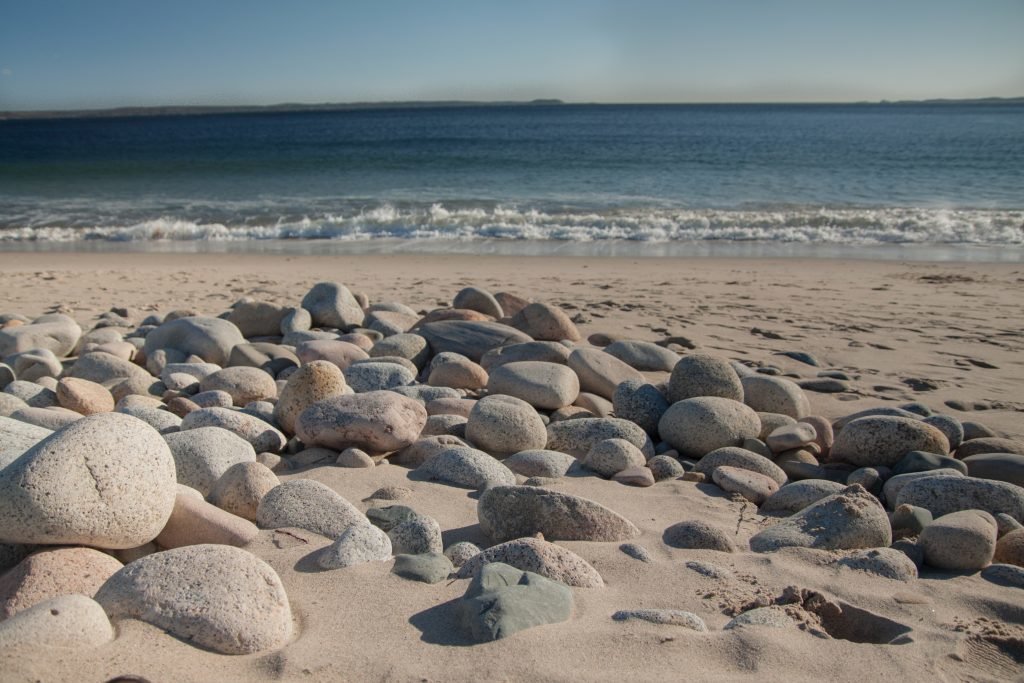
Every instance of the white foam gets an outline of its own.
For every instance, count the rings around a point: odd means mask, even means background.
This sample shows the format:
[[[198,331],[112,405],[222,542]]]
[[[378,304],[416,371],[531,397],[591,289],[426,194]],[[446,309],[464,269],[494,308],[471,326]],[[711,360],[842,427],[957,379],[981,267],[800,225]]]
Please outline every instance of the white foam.
[[[244,218],[233,224],[222,216],[239,214],[220,210],[218,220],[194,220],[169,215],[121,225],[114,219],[95,225],[83,225],[80,217],[63,225],[59,215],[11,217],[0,231],[0,242],[40,241],[69,242],[84,240],[129,241],[224,241],[298,239],[367,240],[380,239],[481,240],[594,241],[625,240],[655,243],[724,241],[752,241],[803,244],[868,245],[905,244],[1024,245],[1024,210],[897,208],[785,208],[740,210],[637,208],[602,210],[548,210],[510,205],[447,206],[442,203],[415,205],[383,204],[304,216],[270,219]]]

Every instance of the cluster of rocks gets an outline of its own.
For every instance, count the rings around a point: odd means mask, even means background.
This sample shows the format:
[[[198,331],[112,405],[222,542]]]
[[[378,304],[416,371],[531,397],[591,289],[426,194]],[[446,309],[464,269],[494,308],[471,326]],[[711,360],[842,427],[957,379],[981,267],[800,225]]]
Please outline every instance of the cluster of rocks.
[[[85,333],[68,315],[0,316],[0,605],[0,645],[62,643],[92,648],[115,637],[111,622],[139,618],[201,647],[232,655],[279,648],[294,635],[286,589],[273,569],[245,548],[264,529],[300,528],[332,541],[316,553],[317,566],[328,572],[361,563],[392,561],[395,575],[428,583],[471,578],[457,615],[466,636],[483,642],[572,616],[572,588],[601,588],[603,578],[585,559],[552,541],[624,542],[642,535],[636,524],[604,506],[548,487],[570,473],[641,487],[678,479],[716,487],[779,520],[748,539],[753,553],[800,547],[833,552],[835,566],[910,581],[924,565],[940,570],[985,571],[992,579],[1024,588],[1024,444],[917,404],[864,411],[833,421],[812,413],[805,390],[789,378],[754,371],[742,363],[673,346],[593,334],[586,345],[574,323],[557,307],[470,287],[458,292],[450,307],[418,312],[398,302],[372,303],[337,283],[319,283],[293,308],[245,299],[217,318],[181,310],[135,322],[132,311],[112,310]],[[367,469],[388,462],[410,468],[409,476],[477,490],[479,530],[495,545],[445,544],[438,521],[399,503],[401,490],[380,491],[365,513],[324,484],[293,474],[312,465]],[[684,520],[663,531],[668,547],[735,552],[746,544],[701,520]],[[707,629],[700,617],[673,609],[619,611],[614,618]],[[643,545],[623,545],[630,557],[651,561]]]

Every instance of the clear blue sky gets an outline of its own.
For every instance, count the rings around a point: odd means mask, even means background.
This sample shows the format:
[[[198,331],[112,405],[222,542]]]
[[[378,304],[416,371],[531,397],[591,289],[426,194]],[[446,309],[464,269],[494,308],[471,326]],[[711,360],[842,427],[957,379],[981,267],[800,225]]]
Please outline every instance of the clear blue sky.
[[[572,101],[640,102],[747,101],[828,101],[1024,95],[1024,0],[166,0],[0,0],[0,110],[183,104],[213,104],[434,99],[525,99],[554,97]]]

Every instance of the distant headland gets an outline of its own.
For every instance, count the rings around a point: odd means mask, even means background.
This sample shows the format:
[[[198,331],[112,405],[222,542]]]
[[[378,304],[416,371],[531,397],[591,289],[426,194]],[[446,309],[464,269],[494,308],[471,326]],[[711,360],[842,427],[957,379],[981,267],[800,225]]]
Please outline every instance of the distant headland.
[[[434,100],[357,102],[345,103],[283,103],[267,105],[201,105],[141,106],[93,109],[15,111],[0,111],[0,120],[112,118],[236,114],[323,112],[400,109],[433,109],[468,107],[603,106],[627,105],[631,103],[567,102],[560,99],[547,98],[522,101]],[[636,106],[661,106],[672,105],[695,106],[728,106],[759,105],[800,106],[804,105],[869,106],[944,105],[1024,105],[1024,97],[987,97],[985,98],[958,99],[890,100],[846,102],[782,102],[738,103],[690,102],[636,103]]]

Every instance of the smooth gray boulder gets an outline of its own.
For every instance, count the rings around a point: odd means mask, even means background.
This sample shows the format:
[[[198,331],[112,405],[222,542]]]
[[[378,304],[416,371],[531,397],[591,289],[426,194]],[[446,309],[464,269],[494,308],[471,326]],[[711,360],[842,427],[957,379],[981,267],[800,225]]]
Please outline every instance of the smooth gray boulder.
[[[658,430],[662,438],[685,457],[700,458],[719,448],[741,445],[745,439],[757,437],[762,426],[756,412],[745,404],[728,398],[706,396],[682,400],[672,404],[659,421]]]
[[[69,594],[55,597],[37,604],[0,623],[0,650],[20,647],[35,653],[42,652],[41,648],[58,648],[62,650],[93,649],[114,640],[115,632],[102,606],[89,597],[77,594]]]
[[[548,540],[624,541],[638,536],[641,532],[634,524],[617,513],[593,501],[568,494],[530,486],[497,486],[483,491],[477,505],[477,512],[481,530],[497,543],[540,533]]]
[[[324,549],[317,557],[317,564],[324,569],[338,569],[368,562],[389,560],[392,555],[392,545],[389,536],[377,527],[369,524],[356,524],[345,530],[329,547]]]
[[[671,404],[690,398],[709,396],[726,398],[741,402],[744,398],[744,391],[739,377],[728,360],[720,357],[707,354],[694,354],[683,357],[672,369],[668,384],[667,396]]]
[[[545,448],[570,454],[578,458],[583,458],[596,443],[609,439],[624,439],[640,449],[646,458],[654,457],[654,445],[648,434],[637,425],[627,420],[615,418],[578,418],[551,423],[547,427],[547,440]]]
[[[964,510],[981,510],[993,515],[1004,512],[1020,522],[1024,522],[1024,488],[1005,482],[959,476],[934,476],[915,479],[904,485],[896,497],[895,505],[907,504],[925,508],[937,517]]]
[[[426,410],[422,403],[391,391],[373,391],[368,393],[336,396],[314,403],[300,413],[296,422],[296,434],[308,446],[319,446],[341,451],[351,447],[359,448],[372,455],[397,451],[410,445],[419,437],[427,420]]]
[[[469,286],[462,289],[453,297],[452,308],[473,310],[498,319],[504,316],[501,306],[490,292],[478,287]]]
[[[217,427],[203,427],[164,435],[175,462],[178,482],[197,490],[205,496],[209,494],[217,481],[233,466],[240,463],[256,461],[256,452],[249,442],[230,431]]]
[[[395,556],[395,561],[392,569],[392,573],[407,579],[430,584],[438,583],[447,579],[454,570],[454,567],[449,559],[442,553],[422,553],[413,555],[407,554],[400,554]]]
[[[218,407],[195,409],[180,420],[180,431],[185,431],[205,427],[217,427],[231,432],[249,442],[257,453],[266,452],[277,453],[284,449],[287,439],[283,433],[262,419],[241,411]]]
[[[647,460],[643,453],[633,444],[623,439],[607,439],[596,443],[591,447],[582,462],[589,469],[603,477],[609,478],[631,467],[643,467]]]
[[[0,417],[0,470],[19,457],[25,452],[53,433],[52,430],[30,424],[8,417]]]
[[[904,486],[913,481],[924,478],[937,477],[963,477],[964,475],[960,470],[952,469],[938,469],[907,473],[892,476],[883,484],[883,497],[888,506],[892,508],[896,507],[898,497]]]
[[[556,451],[541,449],[533,449],[516,452],[502,461],[505,466],[515,473],[527,477],[539,477],[556,478],[564,476],[572,465],[577,462],[576,458],[568,454]]]
[[[408,368],[396,363],[375,361],[353,363],[343,370],[346,382],[356,393],[365,393],[377,391],[383,391],[411,384],[415,379],[416,373]]]
[[[137,419],[116,413],[104,413],[83,418],[39,442],[0,472],[0,542],[34,544],[65,544],[117,549],[139,546],[155,538],[171,514],[176,493],[175,464],[169,448],[159,433]]]
[[[517,482],[514,473],[499,461],[487,453],[470,447],[454,446],[441,451],[431,456],[417,468],[416,472],[431,479],[479,490],[501,485],[513,485]]]
[[[566,585],[585,588],[604,587],[604,582],[597,570],[577,554],[565,548],[538,538],[531,537],[511,540],[481,551],[463,564],[457,573],[455,578],[470,578],[476,574],[483,565],[496,562],[508,565],[520,570],[532,572]]]
[[[109,579],[94,596],[112,620],[137,619],[151,624],[185,641],[222,654],[247,654],[284,647],[292,635],[292,614],[286,593],[276,572],[267,564],[249,552],[232,546],[207,544],[189,546],[152,554],[131,562]]]
[[[966,465],[968,473],[971,477],[1001,481],[1011,483],[1024,488],[1024,455],[1008,453],[980,453],[964,458],[962,463]]]
[[[824,498],[840,492],[846,488],[844,484],[829,480],[819,479],[808,479],[789,483],[782,486],[763,503],[760,508],[761,513],[781,513],[787,515],[795,513]]]
[[[659,421],[669,407],[669,403],[661,392],[654,385],[637,380],[625,380],[618,385],[612,397],[613,410],[615,417],[633,422],[639,426],[650,435],[657,435]]]
[[[16,353],[37,349],[49,350],[59,357],[65,357],[73,351],[83,331],[72,318],[62,314],[49,314],[40,317],[31,323],[19,326],[0,328],[0,357],[6,357]]]
[[[281,335],[281,329],[282,321],[293,311],[289,308],[265,302],[255,301],[243,301],[233,305],[227,320],[236,326],[245,338],[260,337],[272,337]]]
[[[516,362],[544,362],[565,365],[571,352],[570,348],[558,342],[552,341],[531,341],[507,345],[490,350],[481,357],[480,362],[481,366],[489,372],[505,364]]]
[[[699,460],[694,467],[694,471],[705,474],[707,478],[712,478],[717,467],[733,467],[748,470],[769,477],[780,486],[786,482],[787,477],[784,471],[777,465],[766,457],[739,447],[724,447],[712,451]]]
[[[576,348],[569,356],[567,364],[579,377],[581,391],[592,393],[606,399],[611,400],[618,385],[622,382],[628,380],[645,380],[644,376],[637,370],[602,350],[587,348]]]
[[[352,525],[368,523],[366,516],[331,488],[317,481],[306,479],[291,479],[273,488],[261,499],[257,511],[256,520],[259,527],[267,529],[298,527],[335,540]]]
[[[457,608],[458,619],[462,629],[476,642],[489,642],[505,638],[528,628],[566,621],[572,615],[573,603],[572,591],[566,586],[529,571],[522,571],[501,563],[491,563],[483,566],[471,582]]]
[[[694,613],[682,610],[668,609],[637,609],[633,610],[621,610],[613,613],[612,619],[616,621],[625,621],[636,620],[661,625],[681,626],[699,632],[704,632],[708,630],[704,621]]]
[[[301,300],[301,307],[309,312],[315,327],[336,328],[346,330],[363,324],[365,315],[355,298],[347,287],[339,283],[331,282],[321,282],[314,285]]]
[[[923,549],[925,563],[938,569],[960,571],[978,571],[991,563],[995,552],[997,539],[997,528],[995,520],[989,513],[979,510],[963,510],[940,516],[922,530],[918,539],[918,545]]]
[[[680,359],[679,355],[668,349],[652,342],[636,340],[617,340],[605,347],[605,352],[617,358],[633,368],[642,371],[660,371],[671,372]]]
[[[442,531],[437,521],[428,516],[414,513],[410,518],[400,521],[385,532],[391,541],[392,551],[395,555],[402,554],[443,553]]]
[[[702,520],[684,520],[665,529],[661,538],[665,544],[675,548],[710,550],[725,552],[735,552],[736,546],[732,539],[721,529]]]
[[[537,408],[555,410],[572,404],[580,393],[580,382],[575,372],[563,364],[533,361],[524,361],[503,364],[490,372],[487,387],[489,394],[503,394],[519,398]]]
[[[222,366],[226,365],[232,349],[235,345],[245,343],[245,339],[235,324],[223,319],[197,316],[180,318],[165,323],[150,332],[145,338],[144,353],[150,358],[159,350],[174,350],[185,356],[195,355],[207,362]]]
[[[771,552],[786,547],[804,547],[827,550],[836,550],[887,547],[893,542],[889,519],[878,500],[858,485],[853,485],[836,494],[824,498],[797,513],[754,535],[750,540],[750,549],[755,552]]]
[[[516,329],[496,322],[449,320],[427,323],[419,327],[416,332],[427,340],[432,353],[436,354],[447,351],[458,353],[479,363],[483,355],[489,351],[507,345],[532,341],[531,337]]]
[[[869,416],[854,420],[845,425],[836,435],[831,451],[832,459],[860,466],[893,466],[911,451],[922,451],[945,455],[949,453],[949,442],[945,435],[936,428],[916,419],[891,416]]]
[[[308,407],[320,401],[345,394],[346,380],[341,370],[337,365],[325,360],[314,360],[302,366],[290,376],[280,393],[274,409],[274,419],[285,433],[294,435],[297,418]]]
[[[251,402],[277,398],[277,386],[272,376],[258,367],[237,366],[224,368],[203,377],[200,381],[200,391],[212,391],[217,390],[226,392],[232,397],[234,406],[244,406]]]
[[[852,552],[841,558],[835,563],[837,567],[841,567],[899,581],[910,581],[918,578],[917,565],[906,554],[895,548],[874,548]]]
[[[776,413],[786,415],[795,419],[799,419],[810,414],[810,407],[809,402],[802,388],[788,379],[757,374],[743,377],[741,381],[744,393],[744,402],[758,412]]]
[[[524,450],[544,448],[548,441],[548,433],[540,416],[533,407],[521,399],[504,395],[485,396],[477,402],[470,411],[465,430],[466,437],[473,445],[486,452],[497,457],[502,457]]]

